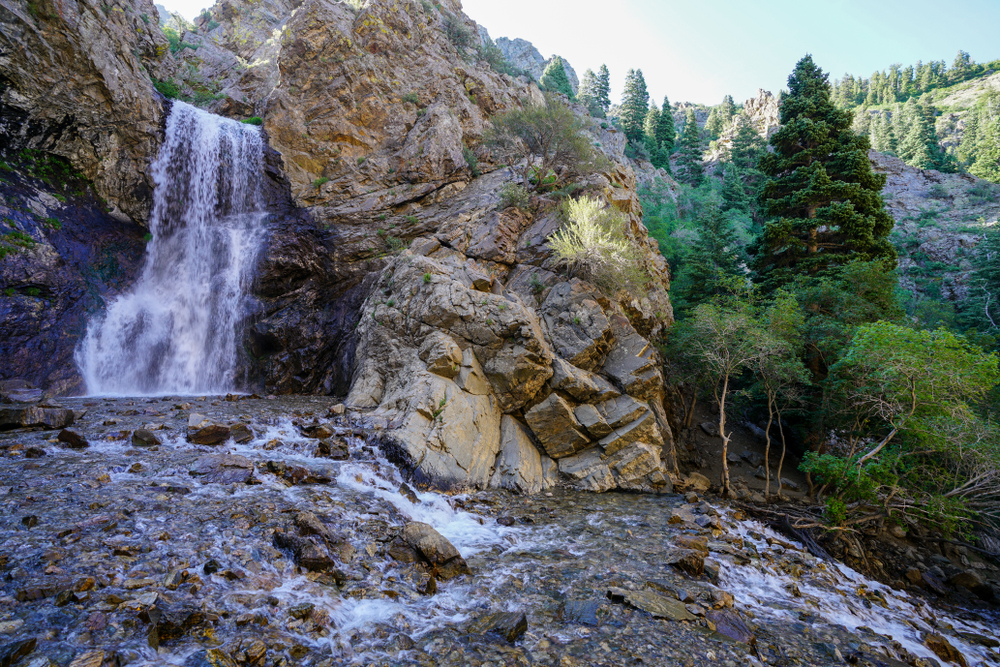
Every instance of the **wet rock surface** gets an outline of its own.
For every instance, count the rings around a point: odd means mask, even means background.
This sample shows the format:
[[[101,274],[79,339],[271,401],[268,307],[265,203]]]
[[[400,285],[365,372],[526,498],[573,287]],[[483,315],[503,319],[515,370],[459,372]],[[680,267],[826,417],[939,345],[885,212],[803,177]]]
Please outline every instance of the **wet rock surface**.
[[[0,433],[0,662],[6,666],[151,664],[259,666],[310,665],[801,665],[873,665],[997,664],[997,614],[970,601],[965,608],[925,602],[817,558],[724,507],[674,494],[594,494],[558,487],[536,496],[517,496],[498,489],[451,497],[412,489],[383,457],[370,433],[342,416],[328,417],[331,399],[308,398],[224,400],[210,397],[177,399],[66,399],[63,407],[87,413],[72,426],[91,446],[83,450],[64,448],[53,431],[19,430]],[[192,411],[217,424],[244,424],[253,438],[200,446],[186,441]],[[282,465],[329,478],[326,483],[290,484],[278,473]],[[345,461],[323,456],[315,434],[345,443]],[[446,580],[431,566],[458,558],[469,568]],[[132,445],[134,431],[155,433],[161,444]],[[394,558],[400,536],[417,558]],[[988,582],[997,573],[978,572]]]

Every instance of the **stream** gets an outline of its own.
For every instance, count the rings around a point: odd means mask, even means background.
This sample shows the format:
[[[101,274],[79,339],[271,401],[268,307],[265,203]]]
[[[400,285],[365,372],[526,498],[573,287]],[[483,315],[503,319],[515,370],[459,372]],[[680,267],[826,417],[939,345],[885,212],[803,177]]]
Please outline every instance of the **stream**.
[[[70,450],[52,431],[0,432],[0,658],[34,641],[23,665],[323,665],[727,665],[942,664],[922,641],[925,634],[941,635],[973,665],[1000,665],[995,640],[1000,619],[994,611],[945,607],[866,579],[840,564],[823,561],[733,510],[676,495],[594,494],[560,489],[530,498],[495,490],[456,495],[411,491],[376,445],[376,432],[328,415],[332,399],[316,397],[255,397],[67,398],[60,404],[82,414],[73,428],[90,446]],[[408,521],[428,523],[454,544],[473,571],[426,590],[426,570],[388,555],[394,538]],[[301,523],[310,512],[338,536],[336,571],[307,572],[272,537]],[[187,420],[193,411],[221,423],[249,425],[248,441],[200,447],[186,442]],[[755,637],[750,645],[713,630],[715,613],[736,610]],[[686,621],[647,612],[629,596],[636,592],[670,599]],[[323,423],[347,447],[336,460],[302,430]],[[511,639],[493,629],[498,612],[524,613],[528,628]],[[667,562],[692,547],[708,554],[703,575]],[[145,427],[162,443],[133,447],[131,433]],[[246,458],[243,467],[214,465],[222,454]]]

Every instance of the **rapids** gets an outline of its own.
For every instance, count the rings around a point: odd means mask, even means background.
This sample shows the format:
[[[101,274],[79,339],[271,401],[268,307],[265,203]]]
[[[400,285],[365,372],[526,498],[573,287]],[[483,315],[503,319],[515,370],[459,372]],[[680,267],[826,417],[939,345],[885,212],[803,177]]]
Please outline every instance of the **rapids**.
[[[103,659],[131,665],[206,665],[205,650],[218,648],[240,665],[659,665],[837,664],[934,665],[921,633],[932,632],[946,637],[973,664],[1000,664],[997,651],[968,640],[961,632],[995,637],[999,618],[988,609],[952,607],[869,581],[845,567],[816,558],[748,521],[732,510],[702,502],[688,505],[680,495],[594,494],[559,489],[533,498],[492,491],[453,495],[406,491],[402,473],[381,455],[377,431],[327,415],[331,399],[317,398],[67,399],[64,406],[87,412],[76,427],[91,442],[87,449],[68,450],[45,432],[0,433],[0,647],[34,638],[35,654],[62,666],[101,650]],[[419,593],[420,566],[393,561],[387,548],[402,526],[413,520],[431,524],[459,549],[474,573],[441,583],[432,596]],[[273,531],[287,528],[301,511],[312,512],[351,544],[341,561],[342,579],[300,569],[272,540]],[[607,599],[612,587],[687,599],[698,620],[668,621]],[[186,442],[186,421],[192,411],[220,422],[249,424],[253,438],[206,448]],[[690,576],[665,563],[667,553],[688,538],[704,538],[721,571],[717,579]],[[209,482],[190,472],[200,458],[223,453],[247,457],[254,465],[253,484]],[[756,649],[712,631],[700,615],[732,603],[756,633]],[[321,455],[302,429],[318,418],[348,443],[349,458],[337,462]],[[493,612],[524,612],[529,629],[512,644],[479,624]],[[145,426],[163,441],[158,447],[132,446],[130,433]],[[277,471],[284,466],[305,469],[318,483],[294,482]],[[676,521],[676,515],[707,517],[706,526]],[[162,629],[154,642],[152,631],[156,617]]]

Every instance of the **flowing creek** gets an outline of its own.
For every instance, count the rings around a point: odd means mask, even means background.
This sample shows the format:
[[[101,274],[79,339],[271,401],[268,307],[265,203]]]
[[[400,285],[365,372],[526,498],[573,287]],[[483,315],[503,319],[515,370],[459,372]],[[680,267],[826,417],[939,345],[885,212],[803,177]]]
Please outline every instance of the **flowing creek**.
[[[969,640],[961,632],[996,637],[1000,617],[982,609],[945,608],[868,580],[842,566],[820,560],[726,508],[687,502],[680,495],[594,494],[563,490],[529,498],[493,491],[456,495],[400,492],[400,472],[382,456],[368,431],[327,416],[330,398],[173,398],[66,399],[63,406],[87,411],[75,428],[90,441],[86,449],[67,449],[49,432],[0,433],[0,649],[35,638],[31,665],[169,664],[186,665],[229,664],[205,649],[220,648],[239,665],[662,665],[833,664],[935,665],[920,633],[941,634],[974,665],[1000,664],[997,651]],[[421,594],[427,576],[420,565],[399,563],[387,554],[392,540],[410,520],[429,523],[457,547],[474,573],[438,583],[436,594]],[[274,531],[288,529],[308,510],[341,540],[336,575],[304,572],[273,542]],[[185,438],[191,411],[223,423],[248,423],[254,437],[244,444],[192,445]],[[694,620],[671,621],[607,598],[612,587],[685,600]],[[688,575],[665,562],[669,550],[701,539],[719,565],[718,577]],[[756,649],[710,630],[701,614],[733,604],[756,634]],[[333,461],[298,427],[320,419],[347,441],[347,460]],[[224,452],[248,458],[255,465],[249,485],[245,469],[226,469],[237,476],[208,481],[202,461]],[[482,625],[493,612],[524,612],[528,630],[512,643]],[[163,441],[158,447],[132,446],[131,432],[146,427]]]

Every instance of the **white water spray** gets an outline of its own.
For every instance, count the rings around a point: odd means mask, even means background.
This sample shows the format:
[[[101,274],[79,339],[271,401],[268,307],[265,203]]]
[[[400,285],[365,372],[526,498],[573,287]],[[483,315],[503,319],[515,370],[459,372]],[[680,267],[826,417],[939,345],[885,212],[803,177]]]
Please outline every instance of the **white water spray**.
[[[245,296],[264,234],[265,214],[262,195],[263,141],[258,128],[204,112],[183,102],[175,102],[167,122],[165,142],[151,170],[156,187],[150,224],[151,235],[143,271],[133,290],[110,303],[103,318],[92,321],[75,358],[90,394],[113,395],[220,393],[234,390],[237,369],[239,330],[245,315]]]

